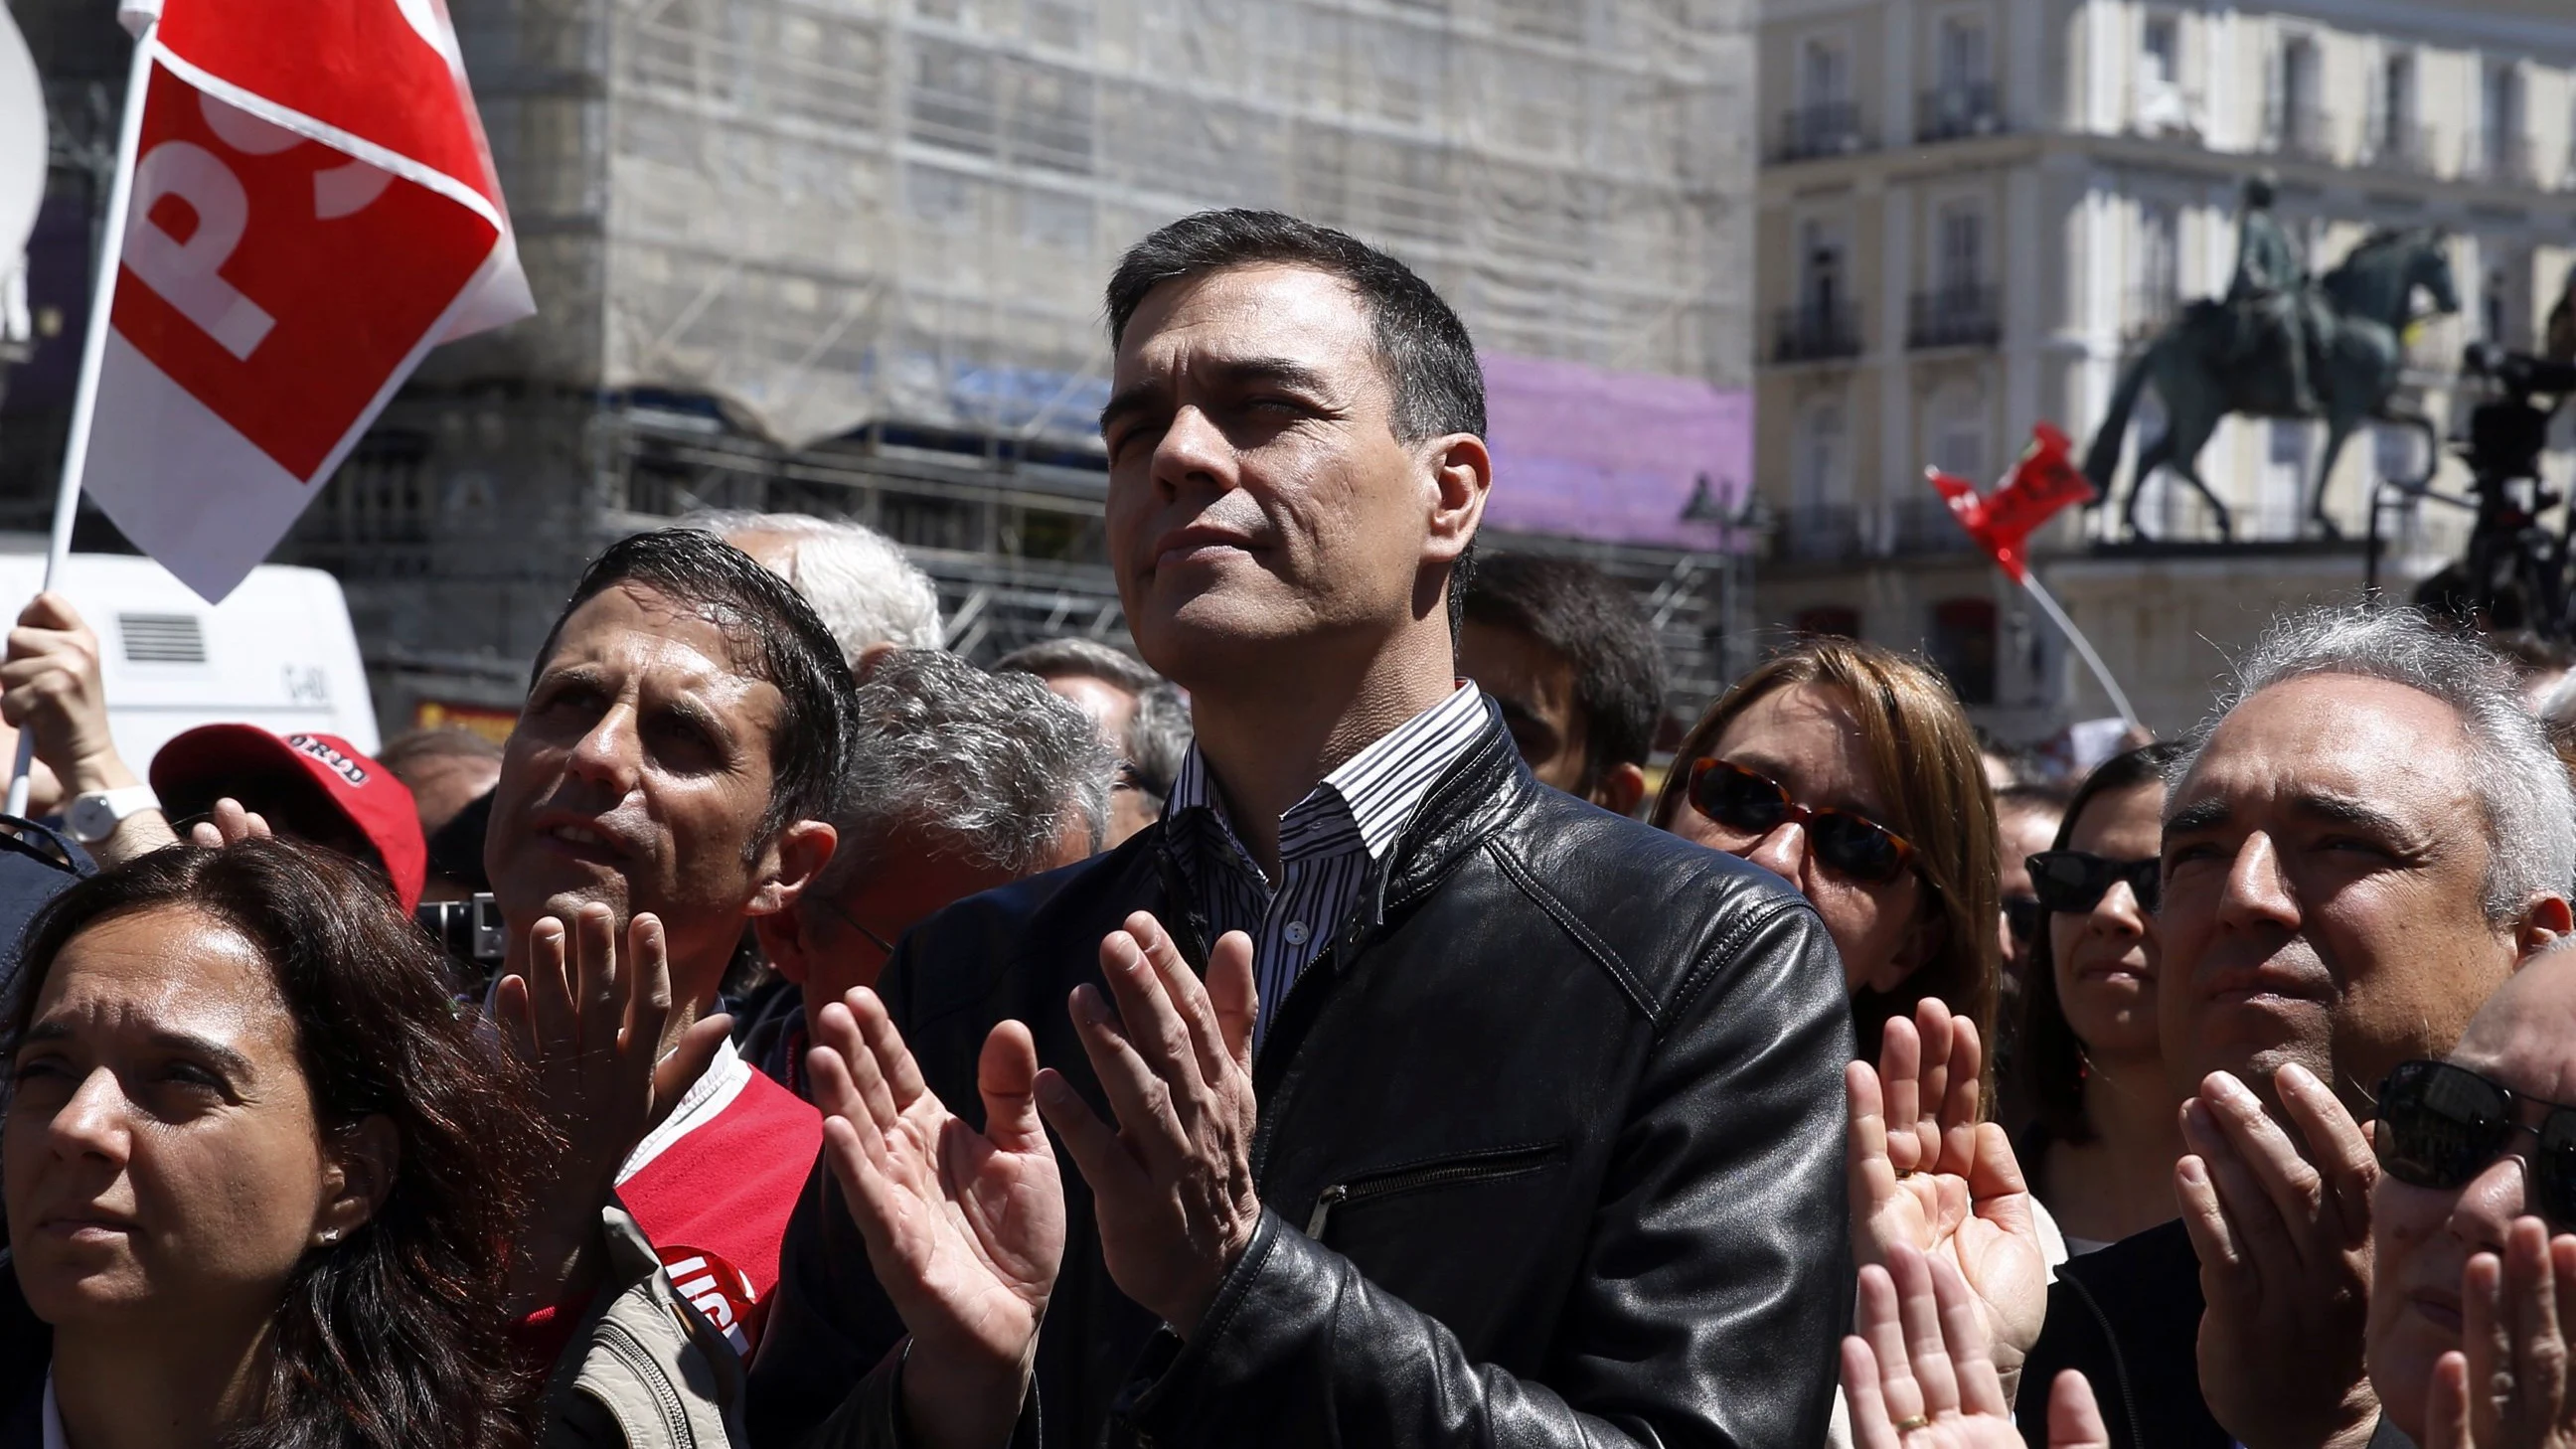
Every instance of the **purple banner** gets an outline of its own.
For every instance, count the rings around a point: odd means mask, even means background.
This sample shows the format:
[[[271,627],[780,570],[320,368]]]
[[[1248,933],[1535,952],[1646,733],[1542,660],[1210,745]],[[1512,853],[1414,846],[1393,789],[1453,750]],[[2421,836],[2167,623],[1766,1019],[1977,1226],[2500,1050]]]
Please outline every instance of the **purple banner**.
[[[1752,467],[1752,398],[1748,390],[1725,390],[1698,379],[1653,374],[1609,372],[1574,363],[1487,353],[1481,359],[1488,395],[1488,442],[1495,459],[1495,478],[1484,521],[1495,528],[1671,548],[1720,549],[1727,533],[1717,522],[1684,521],[1682,513],[1733,512],[1741,503]],[[1700,478],[1708,479],[1708,498],[1694,507]]]

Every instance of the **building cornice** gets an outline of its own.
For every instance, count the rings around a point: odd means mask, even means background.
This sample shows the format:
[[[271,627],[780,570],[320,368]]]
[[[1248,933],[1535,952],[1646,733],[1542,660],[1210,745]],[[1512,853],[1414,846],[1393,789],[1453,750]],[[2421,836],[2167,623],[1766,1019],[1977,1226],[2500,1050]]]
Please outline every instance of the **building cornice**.
[[[2427,4],[2420,0],[2303,0],[2248,9],[2251,14],[2286,16],[2345,25],[2358,32],[2417,38],[2441,44],[2477,43],[2576,54],[2576,22],[2557,0],[2530,0],[2508,15],[2475,3]],[[1762,0],[1760,26],[1795,25],[1881,7],[1890,0]]]
[[[2351,191],[2365,200],[2417,202],[2428,209],[2427,221],[2459,223],[2477,218],[2510,225],[2509,217],[2523,217],[2523,224],[2559,229],[2576,226],[2576,189],[2541,190],[2455,178],[2430,177],[2364,166],[2344,166],[2267,153],[2211,150],[2196,143],[2122,134],[2029,131],[1760,166],[1757,183],[1759,205],[1772,210],[1817,196],[1876,184],[1887,187],[1935,180],[1965,172],[1998,170],[2034,164],[2047,168],[2125,167],[2160,171],[2180,179],[2232,186],[2255,164],[2273,170],[2286,190]]]

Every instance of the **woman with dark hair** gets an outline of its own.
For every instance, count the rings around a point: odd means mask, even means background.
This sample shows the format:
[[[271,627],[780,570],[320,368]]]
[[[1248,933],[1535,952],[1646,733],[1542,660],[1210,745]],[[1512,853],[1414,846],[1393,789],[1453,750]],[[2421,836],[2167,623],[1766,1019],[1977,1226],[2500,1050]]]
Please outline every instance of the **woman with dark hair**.
[[[2158,742],[2111,758],[2085,779],[2067,808],[2051,851],[2030,857],[2030,874],[2047,923],[2034,942],[2016,1065],[2036,1115],[2017,1147],[2032,1190],[2055,1216],[2075,1254],[2090,1251],[2177,1216],[2171,1174],[2184,1149],[2177,1121],[2180,1097],[2167,1081],[2159,1045],[2155,995],[2159,960],[2153,912],[2158,896],[2160,820],[2167,768],[2184,752],[2180,744]]]
[[[12,1083],[0,1147],[12,1260],[0,1310],[22,1351],[0,1357],[0,1444],[349,1446],[444,1445],[482,1449],[523,1444],[534,1386],[515,1366],[503,1305],[510,1237],[525,1192],[536,1124],[452,1008],[438,952],[395,908],[383,884],[335,853],[258,839],[226,848],[171,847],[73,886],[32,923],[8,1023]]]
[[[173,846],[97,875],[56,897],[31,925],[7,1021],[12,1083],[0,1132],[0,1177],[12,1253],[0,1270],[0,1448],[259,1445],[264,1449],[520,1449],[538,1426],[538,1384],[506,1309],[513,1237],[544,1159],[526,1073],[483,1041],[453,1007],[440,950],[399,911],[383,880],[321,847],[255,838],[220,848]],[[739,1387],[729,1350],[699,1343],[651,1248],[606,1222],[611,1274],[574,1330],[542,1410],[546,1444],[725,1443],[702,1386]],[[639,1402],[689,1417],[669,1437],[632,1441],[606,1424],[673,1422],[618,1412]]]

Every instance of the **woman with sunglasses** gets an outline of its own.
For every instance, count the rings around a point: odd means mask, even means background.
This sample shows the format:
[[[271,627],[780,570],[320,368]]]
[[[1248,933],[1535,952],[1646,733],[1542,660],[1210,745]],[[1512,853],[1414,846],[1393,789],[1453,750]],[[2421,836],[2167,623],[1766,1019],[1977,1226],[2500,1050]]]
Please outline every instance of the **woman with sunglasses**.
[[[1686,735],[1649,818],[1654,825],[1773,870],[1799,889],[1817,909],[1842,959],[1863,1060],[1878,1060],[1884,1023],[1934,996],[1991,1042],[1998,961],[1998,897],[1994,806],[1972,728],[1945,684],[1927,667],[1881,648],[1842,638],[1805,640],[1739,680]]]
[[[2446,1060],[2402,1063],[2381,1086],[2371,1137],[2382,1171],[2370,1201],[2373,1277],[2365,1340],[2366,1368],[2387,1420],[2374,1444],[2386,1445],[2391,1426],[2427,1449],[2501,1449],[2508,1445],[2576,1444],[2576,1388],[2569,1371],[2576,1333],[2576,1108],[2576,1031],[2576,950],[2563,949],[2535,957],[2488,999]],[[2500,1406],[2476,1402],[2500,1379],[2513,1385]]]
[[[2178,1123],[2179,1095],[2167,1080],[2159,1044],[2155,993],[2159,961],[2153,911],[2157,899],[2164,772],[2183,752],[2182,745],[2159,742],[2113,757],[2087,776],[2070,803],[2051,850],[2030,857],[2027,866],[2046,921],[2035,942],[2015,1065],[2035,1116],[2016,1147],[2030,1186],[2062,1226],[2071,1252],[2086,1253],[2176,1216],[2171,1174],[2184,1149]]]

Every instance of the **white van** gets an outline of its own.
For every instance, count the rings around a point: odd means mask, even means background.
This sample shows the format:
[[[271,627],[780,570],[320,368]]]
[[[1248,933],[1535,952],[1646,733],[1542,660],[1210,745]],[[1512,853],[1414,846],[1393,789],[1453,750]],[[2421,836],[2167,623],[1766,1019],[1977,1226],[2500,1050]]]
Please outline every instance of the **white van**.
[[[370,755],[380,744],[371,698],[343,593],[336,579],[319,569],[261,565],[219,605],[210,605],[156,562],[140,556],[74,554],[56,584],[99,637],[111,728],[121,756],[141,774],[166,740],[201,723],[245,722],[283,733],[302,731],[337,734]],[[44,540],[36,535],[0,534],[0,619],[13,620],[42,584]]]

